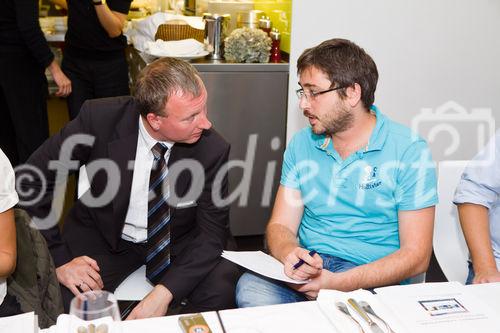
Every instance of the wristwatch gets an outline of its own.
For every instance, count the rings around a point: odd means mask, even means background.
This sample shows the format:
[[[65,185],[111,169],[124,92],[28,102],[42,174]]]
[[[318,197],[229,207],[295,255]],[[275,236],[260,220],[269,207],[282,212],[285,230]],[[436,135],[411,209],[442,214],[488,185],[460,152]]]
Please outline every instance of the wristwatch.
[[[103,4],[103,1],[101,0],[92,0],[94,6],[101,5]]]

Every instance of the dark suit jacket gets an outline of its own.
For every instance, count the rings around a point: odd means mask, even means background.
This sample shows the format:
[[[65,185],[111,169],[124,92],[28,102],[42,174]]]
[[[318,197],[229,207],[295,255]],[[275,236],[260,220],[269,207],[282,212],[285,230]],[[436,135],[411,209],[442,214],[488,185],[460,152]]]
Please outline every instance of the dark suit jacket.
[[[66,161],[58,161],[49,168],[49,162],[59,159],[65,140],[76,134],[90,135],[94,140],[93,145],[83,144],[76,145],[71,151],[66,149],[66,153],[71,152],[71,159],[87,166],[91,189],[74,204],[65,220],[62,235],[54,218],[52,228],[42,231],[47,241],[57,267],[78,256],[97,254],[120,253],[121,235],[129,203],[133,173],[133,162],[135,158],[138,136],[138,122],[140,116],[132,97],[119,97],[86,101],[78,117],[69,123],[57,134],[48,139],[29,159],[28,163],[40,169],[47,180],[47,188],[41,200],[35,204],[23,207],[34,217],[46,217],[50,211],[56,177],[53,167],[67,167],[71,163]],[[183,198],[182,203],[196,199],[196,205],[188,207],[171,205],[171,265],[161,280],[178,300],[187,296],[190,292],[216,265],[229,236],[229,206],[217,207],[212,200],[212,187],[215,176],[228,159],[230,146],[220,135],[213,130],[205,131],[199,141],[194,144],[175,144],[172,149],[168,164],[193,159],[201,164],[205,172],[205,179],[193,179],[190,172],[181,172],[175,181],[175,190],[178,196],[182,198],[194,183],[203,181],[201,195],[197,198]],[[101,168],[92,177],[93,167],[101,159],[113,161],[121,176],[116,196],[108,203],[101,207],[90,207],[83,202],[90,195],[96,198],[103,194],[109,182],[107,173]],[[31,189],[41,189],[40,178],[33,181],[22,181],[22,187],[27,186]],[[223,197],[228,194],[227,171],[221,170],[224,174],[221,191]]]

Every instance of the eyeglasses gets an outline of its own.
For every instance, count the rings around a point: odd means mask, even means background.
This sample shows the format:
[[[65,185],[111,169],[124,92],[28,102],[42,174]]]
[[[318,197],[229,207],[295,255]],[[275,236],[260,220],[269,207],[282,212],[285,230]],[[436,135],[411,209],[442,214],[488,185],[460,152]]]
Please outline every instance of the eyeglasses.
[[[345,86],[340,86],[338,87],[332,88],[325,90],[316,92],[314,91],[307,91],[302,88],[296,90],[296,94],[299,99],[300,99],[305,96],[307,100],[314,100],[317,96],[333,91],[341,89],[346,88]]]

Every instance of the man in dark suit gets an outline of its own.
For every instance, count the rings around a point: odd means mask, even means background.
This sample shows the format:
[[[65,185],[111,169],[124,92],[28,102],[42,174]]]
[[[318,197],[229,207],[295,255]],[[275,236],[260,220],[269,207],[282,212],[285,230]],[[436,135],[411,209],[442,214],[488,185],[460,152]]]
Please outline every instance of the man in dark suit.
[[[133,310],[128,319],[142,318],[165,315],[170,306],[188,300],[182,312],[205,311],[232,307],[234,302],[234,287],[238,272],[236,267],[219,257],[229,237],[229,207],[224,201],[228,191],[227,168],[222,167],[227,163],[230,148],[228,143],[215,131],[207,117],[207,92],[195,69],[184,61],[166,58],[152,63],[143,70],[136,84],[134,96],[89,100],[83,106],[77,118],[69,123],[57,134],[48,139],[29,159],[28,164],[40,170],[37,176],[22,178],[19,192],[33,194],[43,190],[38,201],[25,207],[42,230],[53,257],[66,306],[73,296],[85,291],[103,289],[113,291],[132,272],[146,263],[146,276],[156,286]],[[53,209],[59,174],[75,172],[80,165],[86,165],[91,188],[77,200],[65,219],[63,231],[59,230]]]

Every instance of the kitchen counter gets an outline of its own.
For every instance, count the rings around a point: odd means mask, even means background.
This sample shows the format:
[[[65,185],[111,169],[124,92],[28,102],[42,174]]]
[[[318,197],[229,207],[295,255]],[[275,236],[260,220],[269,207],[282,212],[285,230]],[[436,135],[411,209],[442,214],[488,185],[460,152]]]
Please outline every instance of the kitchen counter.
[[[209,71],[225,72],[287,72],[288,74],[289,68],[289,64],[285,62],[279,63],[230,63],[223,60],[214,60],[208,59],[202,58],[204,59],[197,59],[190,62],[200,71],[211,72]]]
[[[203,72],[284,72],[289,73],[289,63],[285,62],[275,63],[235,63],[227,62],[224,60],[213,60],[208,58],[208,57],[188,60],[198,71]],[[142,55],[130,45],[127,49],[127,56],[131,77],[131,83],[132,83],[140,70],[145,67],[147,63],[153,62],[156,58],[143,54]]]

